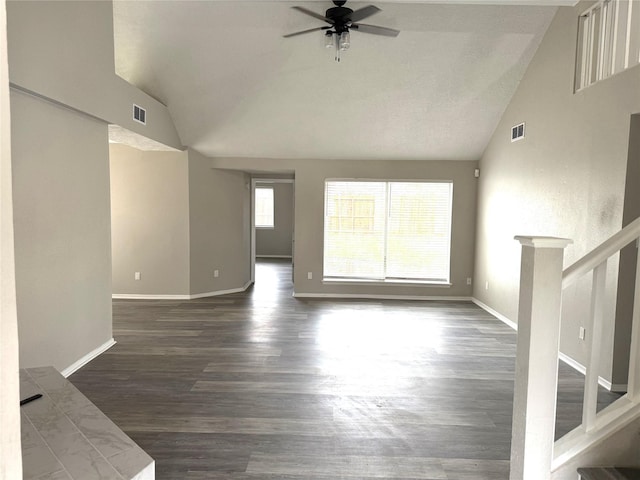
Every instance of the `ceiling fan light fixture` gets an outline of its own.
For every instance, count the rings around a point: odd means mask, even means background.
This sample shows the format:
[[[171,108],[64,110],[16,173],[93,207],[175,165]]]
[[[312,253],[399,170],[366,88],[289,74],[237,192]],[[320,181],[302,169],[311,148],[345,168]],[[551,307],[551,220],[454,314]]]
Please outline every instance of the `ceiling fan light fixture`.
[[[325,34],[324,42],[325,48],[333,48],[334,46],[334,36],[332,31],[327,31]]]
[[[347,50],[350,46],[350,33],[347,31],[343,31],[340,35],[339,42],[340,50]]]

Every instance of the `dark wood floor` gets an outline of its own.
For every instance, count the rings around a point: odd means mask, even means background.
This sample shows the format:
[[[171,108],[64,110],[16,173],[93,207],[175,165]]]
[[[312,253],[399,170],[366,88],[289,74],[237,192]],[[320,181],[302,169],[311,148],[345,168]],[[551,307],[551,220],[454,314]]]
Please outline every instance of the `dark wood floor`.
[[[290,265],[278,260],[258,263],[255,287],[245,293],[190,301],[114,301],[114,335],[118,344],[70,377],[72,382],[156,460],[156,479],[187,480],[220,479],[233,480],[281,479],[292,480],[331,479],[401,479],[508,480],[515,341],[515,332],[471,303],[374,301],[297,300],[291,297]],[[582,376],[561,364],[558,432],[563,433],[579,424],[581,412]],[[603,405],[616,397],[602,393]]]

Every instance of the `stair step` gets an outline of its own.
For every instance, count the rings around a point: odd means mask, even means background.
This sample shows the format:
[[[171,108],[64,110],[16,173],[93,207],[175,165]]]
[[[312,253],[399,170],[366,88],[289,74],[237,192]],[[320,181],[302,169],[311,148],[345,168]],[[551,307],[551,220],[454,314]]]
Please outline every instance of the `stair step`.
[[[582,480],[640,480],[640,469],[636,468],[605,467],[604,467],[591,467],[587,468],[579,468],[578,472]]]

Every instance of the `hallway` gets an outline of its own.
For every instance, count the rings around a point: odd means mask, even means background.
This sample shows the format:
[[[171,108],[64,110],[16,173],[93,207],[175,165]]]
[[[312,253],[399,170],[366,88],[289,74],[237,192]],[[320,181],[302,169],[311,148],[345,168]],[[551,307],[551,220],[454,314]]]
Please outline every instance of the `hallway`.
[[[114,335],[118,344],[69,378],[72,382],[156,460],[157,480],[251,479],[397,479],[508,480],[515,341],[514,331],[471,303],[337,300],[302,300],[292,298],[291,263],[278,260],[261,260],[256,267],[256,284],[245,293],[187,301],[114,301]],[[564,433],[581,421],[582,377],[561,363],[559,432]],[[602,393],[602,401],[607,404],[614,396]]]

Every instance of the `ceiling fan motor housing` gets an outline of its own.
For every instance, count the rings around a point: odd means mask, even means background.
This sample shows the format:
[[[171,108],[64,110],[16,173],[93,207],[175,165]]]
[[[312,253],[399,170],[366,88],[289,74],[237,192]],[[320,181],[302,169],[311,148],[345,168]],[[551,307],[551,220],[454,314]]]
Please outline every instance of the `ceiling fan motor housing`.
[[[336,33],[340,34],[344,31],[348,31],[349,26],[351,22],[351,15],[353,12],[353,10],[349,8],[340,6],[336,6],[331,8],[327,10],[325,16],[334,22],[334,26]]]

